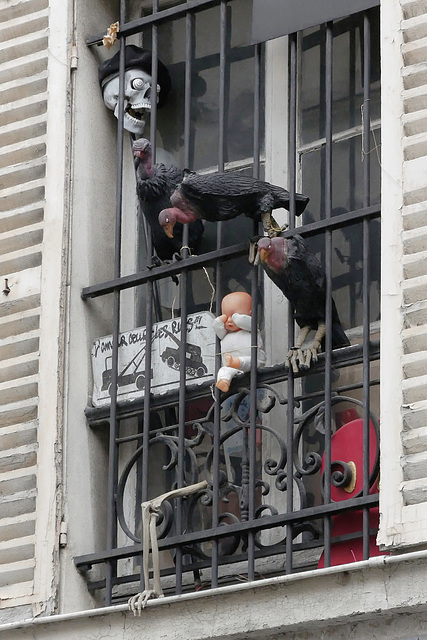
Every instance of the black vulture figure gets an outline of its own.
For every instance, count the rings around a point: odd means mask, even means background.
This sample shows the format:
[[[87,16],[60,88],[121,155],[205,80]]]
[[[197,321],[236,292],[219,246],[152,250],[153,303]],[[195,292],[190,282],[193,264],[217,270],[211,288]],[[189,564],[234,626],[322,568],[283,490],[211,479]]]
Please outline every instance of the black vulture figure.
[[[168,238],[164,233],[158,219],[160,211],[169,205],[171,195],[176,187],[183,179],[183,171],[174,166],[166,166],[160,163],[152,165],[152,150],[150,142],[144,137],[133,142],[133,153],[135,157],[136,181],[136,189],[141,211],[147,221],[152,233],[153,244],[158,257],[161,261],[170,260],[179,253],[182,246],[183,230],[183,224],[177,225],[177,232],[173,238]],[[197,253],[203,234],[204,228],[202,220],[198,220],[189,225],[189,232],[188,245],[192,253]]]
[[[299,234],[290,238],[278,237],[270,238],[261,238],[258,242],[258,254],[265,272],[274,283],[284,294],[292,306],[295,319],[301,330],[295,342],[295,346],[290,349],[286,362],[296,373],[300,369],[306,369],[310,367],[311,361],[317,361],[318,349],[323,346],[326,330],[325,321],[326,287],[325,275],[321,264],[315,255],[311,253],[303,238]],[[341,324],[335,304],[332,299],[332,348],[347,346],[350,344]],[[316,331],[311,348],[302,350],[302,345],[310,330]]]
[[[208,221],[215,222],[229,220],[243,214],[257,221],[261,221],[266,232],[271,236],[278,235],[282,230],[271,214],[272,210],[282,207],[290,209],[290,194],[286,189],[239,173],[221,173],[204,175],[188,172],[172,194],[170,201],[172,207],[160,212],[159,221],[169,238],[173,238],[175,222],[190,222],[201,218]],[[300,194],[295,194],[296,214],[300,215],[304,210],[309,200],[307,196]]]

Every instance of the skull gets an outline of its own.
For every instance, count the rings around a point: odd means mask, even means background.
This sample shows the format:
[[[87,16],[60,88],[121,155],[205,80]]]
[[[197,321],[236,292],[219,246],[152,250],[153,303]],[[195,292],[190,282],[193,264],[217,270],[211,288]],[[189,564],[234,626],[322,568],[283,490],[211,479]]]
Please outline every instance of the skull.
[[[151,110],[151,96],[152,92],[151,75],[138,68],[129,68],[125,73],[124,102],[124,128],[134,134],[142,134],[145,127],[145,118],[146,112]],[[107,78],[103,83],[103,97],[105,105],[113,111],[117,119],[119,107],[118,103],[119,93],[119,76],[116,74]],[[160,86],[157,84],[156,102],[159,101]]]

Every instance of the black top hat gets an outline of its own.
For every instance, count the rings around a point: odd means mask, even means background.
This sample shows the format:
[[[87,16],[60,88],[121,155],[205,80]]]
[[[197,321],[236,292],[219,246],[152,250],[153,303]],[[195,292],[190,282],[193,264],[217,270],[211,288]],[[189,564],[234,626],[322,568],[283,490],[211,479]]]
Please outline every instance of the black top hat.
[[[151,75],[152,67],[152,51],[144,49],[135,45],[125,45],[125,69],[134,68],[139,68]],[[158,77],[157,82],[160,87],[158,106],[159,109],[165,102],[171,87],[171,80],[169,72],[166,66],[158,59]],[[112,57],[106,60],[99,65],[98,72],[99,82],[102,87],[105,80],[110,76],[119,74],[120,50]]]

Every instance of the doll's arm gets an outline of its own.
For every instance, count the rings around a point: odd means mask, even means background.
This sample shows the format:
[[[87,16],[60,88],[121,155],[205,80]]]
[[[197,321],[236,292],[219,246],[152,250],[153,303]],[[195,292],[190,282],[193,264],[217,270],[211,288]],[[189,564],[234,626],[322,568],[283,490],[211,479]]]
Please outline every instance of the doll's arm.
[[[224,322],[225,322],[227,316],[224,314],[215,318],[213,321],[212,325],[213,329],[220,340],[224,338],[227,333]]]
[[[233,321],[240,329],[251,332],[251,316],[245,314],[235,313],[231,316]]]

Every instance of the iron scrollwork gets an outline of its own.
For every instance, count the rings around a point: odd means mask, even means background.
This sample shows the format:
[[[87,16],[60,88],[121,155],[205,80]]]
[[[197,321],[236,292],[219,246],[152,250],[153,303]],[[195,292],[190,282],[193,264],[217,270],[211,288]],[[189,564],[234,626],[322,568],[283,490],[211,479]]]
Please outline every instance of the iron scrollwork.
[[[258,449],[255,471],[250,469],[250,441],[249,389],[243,388],[221,407],[221,433],[217,443],[213,435],[213,404],[203,419],[186,423],[192,434],[184,439],[184,484],[191,485],[204,479],[208,481],[207,489],[183,501],[183,533],[212,529],[212,508],[216,492],[218,511],[216,523],[220,527],[248,523],[252,512],[252,521],[262,520],[264,526],[254,525],[256,549],[283,549],[289,527],[275,524],[277,517],[286,512],[286,499],[279,496],[292,489],[298,512],[313,504],[313,496],[308,494],[306,478],[318,476],[318,489],[317,504],[321,504],[322,440],[324,436],[325,401],[320,402],[296,417],[293,426],[293,455],[290,461],[285,440],[279,430],[263,423],[263,416],[271,411],[276,404],[286,404],[286,400],[272,385],[264,384],[258,388],[257,401],[256,437]],[[163,467],[164,477],[160,483],[158,493],[176,487],[179,461],[179,442],[176,433],[168,426],[168,432],[156,432],[149,438],[148,447],[161,446],[166,447],[167,455]],[[141,543],[140,534],[126,520],[124,507],[126,487],[130,475],[141,462],[144,450],[142,445],[135,450],[122,471],[117,488],[117,514],[122,531],[135,543]],[[232,561],[232,555],[246,551],[247,533],[234,526],[229,536],[222,535],[219,547],[219,555]],[[164,502],[157,529],[159,540],[176,534],[174,506],[169,502]],[[351,471],[347,462],[336,460],[332,462],[330,478],[335,487],[348,485]],[[311,515],[311,520],[294,519],[291,529],[293,538],[305,532],[306,540],[318,537],[319,532]],[[192,542],[184,547],[192,562],[210,558],[210,544]],[[331,408],[341,403],[348,403],[363,411],[363,403],[354,398],[334,394],[331,399]],[[275,453],[262,460],[262,442],[267,437]],[[376,457],[369,474],[370,488],[378,476],[378,446]],[[240,448],[230,465],[226,455],[237,443]],[[262,534],[262,529],[275,528],[274,542]],[[317,441],[310,451],[308,435],[310,430],[316,434]],[[379,432],[378,420],[370,413],[378,444]],[[274,490],[275,501],[268,500]],[[251,495],[251,486],[255,488],[255,495]]]

